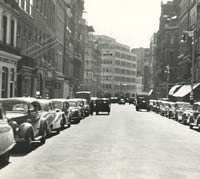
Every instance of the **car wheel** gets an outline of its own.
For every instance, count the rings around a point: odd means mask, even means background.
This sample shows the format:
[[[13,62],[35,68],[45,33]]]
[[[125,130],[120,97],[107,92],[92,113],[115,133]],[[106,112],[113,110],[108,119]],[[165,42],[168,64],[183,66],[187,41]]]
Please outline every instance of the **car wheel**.
[[[24,147],[25,152],[30,152],[32,149],[32,144],[33,134],[31,130],[30,129],[27,133],[27,134],[25,138]]]
[[[60,129],[63,130],[64,130],[65,124],[64,120],[65,121],[64,117],[61,121],[60,127],[61,125]]]
[[[191,128],[189,129],[193,129],[193,126],[192,125],[188,126]]]
[[[48,137],[48,131],[46,123],[43,128],[43,130],[42,134],[43,132],[42,137],[40,140],[40,142],[42,145],[45,144],[46,140],[47,135]]]
[[[1,164],[5,165],[9,163],[10,153],[10,151],[7,152],[1,156],[0,157],[0,164]]]
[[[98,113],[100,112],[96,112],[96,115],[100,114]]]

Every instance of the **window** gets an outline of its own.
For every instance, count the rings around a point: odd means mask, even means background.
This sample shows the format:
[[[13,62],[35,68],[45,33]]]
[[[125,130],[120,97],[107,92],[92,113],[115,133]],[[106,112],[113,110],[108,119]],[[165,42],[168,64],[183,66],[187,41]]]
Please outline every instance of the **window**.
[[[26,7],[25,11],[29,14],[30,14],[30,0],[26,0],[25,3],[25,9]]]
[[[8,68],[6,67],[2,67],[2,98],[7,98],[8,86]]]
[[[15,36],[14,31],[14,24],[15,26],[14,20],[11,20],[11,43],[10,41],[11,46],[14,46],[14,34]]]
[[[3,32],[3,43],[6,43],[7,27],[7,17],[5,16],[3,16],[3,30],[2,28]]]

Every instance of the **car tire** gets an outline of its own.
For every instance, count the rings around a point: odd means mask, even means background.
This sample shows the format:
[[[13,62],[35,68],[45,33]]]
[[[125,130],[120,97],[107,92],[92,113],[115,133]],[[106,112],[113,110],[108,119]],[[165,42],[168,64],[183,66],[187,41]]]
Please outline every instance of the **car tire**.
[[[65,119],[62,119],[61,122],[60,127],[61,125],[60,130],[64,130],[65,125],[65,121],[64,123]]]
[[[27,152],[30,152],[32,150],[32,146],[33,134],[32,130],[28,130],[28,131],[25,138],[24,147],[23,145],[25,152],[29,153]]]
[[[41,145],[45,144],[47,136],[48,136],[48,133],[47,124],[44,124],[43,129],[42,136],[40,140]]]
[[[98,113],[100,112],[96,112],[96,115],[100,114]]]
[[[188,128],[193,129],[193,126],[191,125],[188,126],[190,127]]]
[[[0,164],[5,165],[9,163],[10,153],[10,151],[7,151],[6,153],[0,156]]]

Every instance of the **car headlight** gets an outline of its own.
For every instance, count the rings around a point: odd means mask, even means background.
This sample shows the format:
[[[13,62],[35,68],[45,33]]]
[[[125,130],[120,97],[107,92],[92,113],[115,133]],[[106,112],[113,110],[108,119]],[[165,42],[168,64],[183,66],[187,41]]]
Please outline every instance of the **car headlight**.
[[[9,123],[12,128],[14,132],[15,133],[19,131],[19,126],[17,122],[15,121],[11,121],[13,122]]]

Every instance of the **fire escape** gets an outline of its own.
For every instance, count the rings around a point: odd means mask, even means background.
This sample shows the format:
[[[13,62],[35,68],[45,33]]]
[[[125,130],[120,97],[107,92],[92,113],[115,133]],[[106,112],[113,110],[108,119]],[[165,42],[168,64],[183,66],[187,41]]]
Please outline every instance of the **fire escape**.
[[[45,39],[40,42],[36,43],[33,43],[35,44],[31,46],[26,49],[23,50],[22,53],[23,54],[27,56],[31,57],[35,59],[39,58],[44,54],[53,48],[57,45],[59,44],[59,40],[57,39],[55,35],[51,35],[51,36]]]

